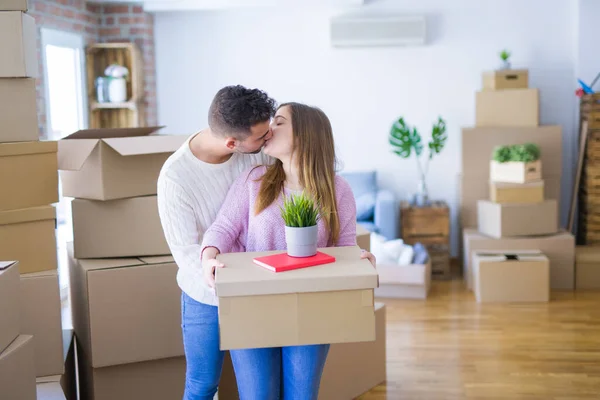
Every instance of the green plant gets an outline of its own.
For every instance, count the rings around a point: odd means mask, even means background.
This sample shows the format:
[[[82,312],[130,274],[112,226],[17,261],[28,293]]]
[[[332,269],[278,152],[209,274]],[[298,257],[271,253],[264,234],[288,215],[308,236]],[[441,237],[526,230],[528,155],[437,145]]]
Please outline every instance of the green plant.
[[[531,143],[527,143],[523,144],[517,144],[509,146],[497,146],[493,152],[492,159],[500,163],[511,162],[530,162],[538,160],[541,154],[539,147],[535,144]]]
[[[308,227],[316,225],[320,217],[318,205],[309,197],[303,193],[298,195],[292,194],[291,196],[284,199],[283,207],[280,207],[281,211],[281,215],[284,220],[286,226],[291,227]]]
[[[414,150],[416,158],[419,173],[422,180],[426,177],[428,170],[430,161],[435,154],[439,154],[445,146],[447,140],[446,127],[445,121],[440,116],[433,126],[432,130],[431,139],[428,143],[429,152],[425,166],[421,164],[420,158],[424,148],[421,136],[415,127],[409,127],[402,116],[392,126],[389,135],[389,143],[392,147],[394,153],[403,158],[409,158]]]
[[[499,54],[501,59],[504,61],[506,61],[510,58],[511,54],[508,50],[502,50]]]

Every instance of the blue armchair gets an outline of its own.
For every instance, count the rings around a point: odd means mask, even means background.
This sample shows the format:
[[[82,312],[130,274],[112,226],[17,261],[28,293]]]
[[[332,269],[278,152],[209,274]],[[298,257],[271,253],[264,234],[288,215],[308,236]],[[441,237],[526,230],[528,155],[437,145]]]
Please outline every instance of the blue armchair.
[[[355,198],[357,209],[357,222],[370,231],[375,232],[383,236],[388,240],[396,239],[399,235],[399,206],[393,193],[388,190],[377,188],[377,180],[376,171],[360,171],[358,172],[344,172],[339,174],[348,182],[352,189]]]

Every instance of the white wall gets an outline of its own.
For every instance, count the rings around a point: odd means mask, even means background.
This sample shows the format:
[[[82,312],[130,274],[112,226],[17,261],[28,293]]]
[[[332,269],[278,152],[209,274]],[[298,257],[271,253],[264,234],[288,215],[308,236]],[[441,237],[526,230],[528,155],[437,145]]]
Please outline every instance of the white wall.
[[[530,85],[541,90],[541,123],[560,124],[564,129],[564,141],[563,214],[569,198],[573,162],[576,100],[574,90],[578,8],[569,0],[419,0],[384,0],[371,2],[369,9],[389,9],[427,14],[430,43],[425,47],[399,48],[335,49],[330,47],[328,37],[328,18],[339,10],[323,9],[271,9],[210,12],[158,13],[155,20],[159,123],[167,125],[165,132],[190,133],[205,126],[207,110],[213,95],[222,86],[237,83],[265,90],[280,102],[292,100],[320,106],[329,116],[334,127],[339,154],[346,170],[377,169],[382,186],[392,188],[401,199],[410,196],[416,187],[415,159],[403,160],[390,152],[386,137],[391,124],[399,115],[428,135],[435,119],[440,115],[448,121],[449,141],[442,154],[433,160],[428,181],[431,197],[448,200],[456,216],[456,177],[460,172],[460,128],[474,125],[475,91],[480,88],[481,71],[497,67],[497,52],[504,47],[513,50],[513,67],[530,68]],[[452,238],[457,239],[457,223]]]

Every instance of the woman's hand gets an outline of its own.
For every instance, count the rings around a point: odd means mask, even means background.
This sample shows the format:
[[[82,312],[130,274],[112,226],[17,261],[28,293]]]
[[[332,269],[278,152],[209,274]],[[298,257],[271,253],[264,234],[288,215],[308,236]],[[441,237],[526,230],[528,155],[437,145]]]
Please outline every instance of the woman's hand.
[[[363,249],[361,249],[361,254],[360,258],[363,259],[367,259],[371,262],[372,266],[376,268],[376,257],[371,253]]]
[[[215,258],[219,253],[218,249],[212,247],[208,247],[203,251],[202,256],[202,261],[203,273],[205,282],[209,287],[214,288],[215,286],[215,278],[216,268],[222,268],[226,266]]]

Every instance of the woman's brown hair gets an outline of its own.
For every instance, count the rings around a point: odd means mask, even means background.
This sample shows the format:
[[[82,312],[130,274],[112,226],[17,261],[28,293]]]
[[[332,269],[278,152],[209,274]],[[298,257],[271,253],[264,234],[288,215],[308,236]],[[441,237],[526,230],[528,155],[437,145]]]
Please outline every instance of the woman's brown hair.
[[[302,104],[292,102],[282,104],[277,108],[288,107],[290,111],[293,134],[293,158],[298,165],[299,181],[305,192],[318,202],[321,212],[321,217],[329,233],[329,242],[334,246],[339,237],[340,229],[337,211],[335,183],[335,167],[336,163],[333,133],[329,119],[320,109]],[[274,202],[282,192],[284,187],[285,175],[282,163],[279,159],[273,164],[268,166],[266,172],[262,178],[255,209],[258,214]]]

